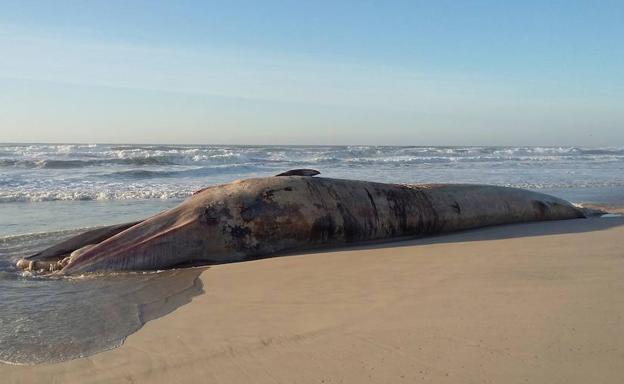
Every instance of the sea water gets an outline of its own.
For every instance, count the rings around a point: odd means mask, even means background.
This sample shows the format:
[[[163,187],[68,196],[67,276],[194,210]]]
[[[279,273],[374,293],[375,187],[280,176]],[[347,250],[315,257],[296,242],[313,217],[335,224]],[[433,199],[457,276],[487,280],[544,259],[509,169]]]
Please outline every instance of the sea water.
[[[201,291],[197,270],[183,270],[154,273],[127,273],[50,278],[17,271],[13,266],[16,260],[90,227],[138,220],[173,206],[193,192],[206,186],[248,177],[269,176],[294,168],[313,168],[319,170],[322,176],[396,183],[480,183],[520,187],[553,194],[573,202],[624,207],[624,148],[538,147],[463,147],[291,146],[142,145],[0,144],[0,361],[19,364],[61,361],[91,354],[117,346],[151,317],[171,311]]]
[[[139,329],[146,321],[167,313],[182,305],[201,292],[201,284],[197,278],[201,272],[201,268],[140,273],[117,273],[54,277],[38,275],[15,270],[14,263],[21,256],[31,254],[58,241],[81,232],[81,229],[7,236],[0,238],[0,362],[12,364],[28,364],[57,362],[89,355],[119,346],[127,336]]]

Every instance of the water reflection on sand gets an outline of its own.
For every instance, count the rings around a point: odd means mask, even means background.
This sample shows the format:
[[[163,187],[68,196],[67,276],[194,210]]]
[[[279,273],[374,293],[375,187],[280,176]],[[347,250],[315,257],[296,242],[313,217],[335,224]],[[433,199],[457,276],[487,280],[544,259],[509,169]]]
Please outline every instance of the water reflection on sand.
[[[148,321],[171,312],[202,292],[201,280],[197,278],[205,268],[194,268],[146,273],[126,273],[91,275],[72,277],[45,277],[18,273],[11,266],[14,259],[53,241],[57,241],[64,236],[58,233],[17,236],[0,239],[0,361],[13,364],[33,364],[47,362],[57,362],[90,355],[121,345],[126,337],[139,329]]]

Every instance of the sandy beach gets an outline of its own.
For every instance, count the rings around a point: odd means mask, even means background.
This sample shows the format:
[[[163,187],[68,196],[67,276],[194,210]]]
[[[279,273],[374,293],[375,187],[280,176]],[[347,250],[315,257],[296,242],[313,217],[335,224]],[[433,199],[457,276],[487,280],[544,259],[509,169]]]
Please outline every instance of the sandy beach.
[[[73,383],[101,382],[306,383],[418,382],[455,383],[613,383],[624,379],[624,221],[622,217],[525,224],[488,228],[433,238],[208,267],[199,277],[205,292],[166,316],[150,321],[119,348],[84,358],[61,363],[30,366],[0,365],[1,382],[40,382]]]

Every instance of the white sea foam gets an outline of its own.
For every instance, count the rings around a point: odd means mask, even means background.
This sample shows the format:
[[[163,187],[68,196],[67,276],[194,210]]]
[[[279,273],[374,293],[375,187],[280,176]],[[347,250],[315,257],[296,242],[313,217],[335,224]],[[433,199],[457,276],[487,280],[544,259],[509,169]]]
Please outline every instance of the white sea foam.
[[[325,176],[393,182],[463,182],[495,184],[537,189],[562,188],[619,187],[624,186],[624,148],[534,147],[436,147],[324,146],[309,147],[265,146],[123,145],[70,145],[10,144],[0,146],[0,203],[82,200],[175,199],[183,198],[202,186],[229,181],[238,178],[271,175],[292,168],[306,167],[319,169]]]

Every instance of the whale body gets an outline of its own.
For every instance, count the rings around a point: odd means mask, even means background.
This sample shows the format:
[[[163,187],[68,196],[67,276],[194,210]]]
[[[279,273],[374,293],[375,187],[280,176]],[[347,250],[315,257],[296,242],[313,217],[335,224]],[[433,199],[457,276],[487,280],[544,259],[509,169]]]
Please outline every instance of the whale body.
[[[140,222],[102,228],[94,235],[84,234],[56,246],[56,252],[42,252],[21,261],[28,263],[31,269],[43,268],[66,274],[103,271],[156,270],[182,266],[234,262],[272,256],[288,252],[356,244],[365,242],[426,236],[494,225],[524,222],[581,218],[585,216],[582,210],[564,200],[548,195],[522,189],[498,186],[463,184],[430,184],[408,185],[302,176],[296,174],[277,177],[253,178],[205,188],[192,195],[179,205]],[[71,256],[62,253],[73,249]]]

